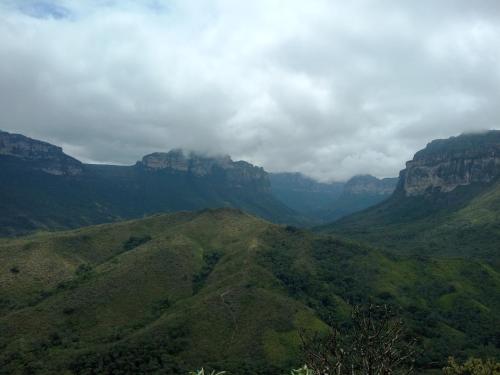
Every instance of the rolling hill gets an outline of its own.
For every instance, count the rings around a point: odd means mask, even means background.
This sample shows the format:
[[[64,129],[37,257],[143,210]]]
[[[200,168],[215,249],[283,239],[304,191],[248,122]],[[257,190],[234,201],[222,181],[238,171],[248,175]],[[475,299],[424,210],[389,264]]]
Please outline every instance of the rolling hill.
[[[441,366],[448,356],[499,355],[500,299],[500,273],[488,264],[477,261],[445,258],[401,257],[330,236],[318,235],[293,227],[276,225],[233,209],[208,210],[157,215],[138,220],[107,224],[54,233],[40,233],[25,237],[0,240],[0,374],[36,374],[179,374],[201,366],[228,370],[236,374],[275,374],[300,364],[298,328],[319,331],[328,329],[326,322],[348,322],[350,303],[377,302],[401,307],[401,313],[424,353],[417,361],[420,368]]]

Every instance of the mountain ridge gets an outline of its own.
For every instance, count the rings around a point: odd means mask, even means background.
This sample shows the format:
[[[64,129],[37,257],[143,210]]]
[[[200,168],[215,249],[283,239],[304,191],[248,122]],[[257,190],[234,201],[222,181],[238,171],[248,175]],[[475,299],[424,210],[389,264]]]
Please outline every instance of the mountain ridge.
[[[344,182],[319,182],[300,173],[284,173],[270,173],[271,187],[276,197],[293,209],[309,217],[318,224],[330,222],[347,215],[374,205],[389,197],[396,187],[397,178],[387,178],[379,179],[370,175],[357,175]]]
[[[496,153],[500,148],[500,132],[494,131],[477,134],[466,134],[448,139],[431,142],[426,148],[416,153],[414,160],[407,162],[407,169],[401,171],[397,188],[390,198],[375,206],[341,219],[318,229],[325,232],[338,234],[368,242],[373,245],[383,247],[395,252],[429,255],[452,256],[485,259],[496,265],[500,265],[500,257],[496,244],[500,243],[500,217],[497,212],[500,205],[500,170],[497,166]]]
[[[449,192],[460,186],[465,186],[475,183],[488,183],[500,176],[500,131],[494,130],[482,133],[464,134],[446,139],[433,140],[423,149],[417,152],[412,160],[406,163],[406,167],[401,173],[401,187],[407,195],[422,195],[429,191],[436,190],[444,192]]]
[[[35,162],[33,167],[46,173],[54,175],[77,175],[83,172],[82,163],[76,159],[64,153],[61,147],[55,146],[46,142],[33,139],[20,134],[14,134],[6,132],[0,130],[0,156],[18,158],[27,161]]]
[[[271,191],[268,174],[261,168],[242,161],[233,162],[230,157],[209,157],[192,153],[187,155],[177,149],[169,153],[155,153],[148,155],[134,165],[128,166],[85,164],[63,153],[60,147],[19,135],[2,132],[0,148],[0,177],[4,182],[0,187],[0,207],[4,213],[0,219],[0,235],[16,235],[39,229],[62,229],[138,217],[163,211],[194,210],[204,208],[234,206],[271,220],[295,224],[303,221],[301,216],[274,198]]]

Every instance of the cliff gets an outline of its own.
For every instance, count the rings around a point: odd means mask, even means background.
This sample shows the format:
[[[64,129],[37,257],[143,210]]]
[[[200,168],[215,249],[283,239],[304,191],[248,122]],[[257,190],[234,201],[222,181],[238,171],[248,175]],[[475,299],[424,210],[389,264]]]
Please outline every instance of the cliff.
[[[390,195],[394,190],[397,184],[398,178],[387,178],[379,179],[373,176],[369,175],[359,175],[353,177],[345,184],[344,189],[344,194],[359,195],[363,194],[364,195],[368,194],[373,195]]]
[[[447,139],[435,140],[428,144],[426,148],[416,153],[413,160],[406,162],[406,168],[400,174],[399,190],[403,190],[406,196],[417,196],[438,191],[447,193],[459,187],[478,183],[485,184],[494,181],[500,174],[500,131],[495,130],[476,134],[465,134]]]
[[[216,178],[227,187],[236,188],[253,187],[260,191],[270,192],[270,182],[268,174],[262,167],[258,167],[244,161],[233,161],[228,155],[211,157],[192,153],[187,153],[178,149],[165,153],[154,153],[144,156],[142,160],[135,165],[151,172],[164,171],[178,173],[186,173],[192,176],[197,177]]]
[[[54,175],[76,175],[81,173],[83,169],[81,162],[65,154],[61,148],[42,141],[35,140],[19,134],[13,134],[6,132],[0,131],[0,156],[11,157],[30,162],[33,168]]]

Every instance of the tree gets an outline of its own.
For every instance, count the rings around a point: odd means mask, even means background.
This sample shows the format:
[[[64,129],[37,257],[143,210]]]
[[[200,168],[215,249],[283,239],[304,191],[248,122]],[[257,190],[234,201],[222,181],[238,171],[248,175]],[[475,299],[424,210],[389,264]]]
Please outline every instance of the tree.
[[[390,308],[386,305],[379,306],[371,304],[365,307],[354,306],[352,312],[352,324],[349,329],[342,331],[337,328],[332,329],[325,337],[316,333],[311,336],[301,332],[302,349],[307,367],[311,369],[315,375],[354,375],[358,374],[369,375],[412,374],[415,351],[415,340],[408,340],[404,332],[404,325],[402,320],[394,315]]]
[[[448,361],[448,366],[442,369],[445,375],[500,375],[500,362],[496,362],[494,359],[490,359],[484,360],[476,358],[470,358],[462,365],[458,364],[453,357],[450,357]]]

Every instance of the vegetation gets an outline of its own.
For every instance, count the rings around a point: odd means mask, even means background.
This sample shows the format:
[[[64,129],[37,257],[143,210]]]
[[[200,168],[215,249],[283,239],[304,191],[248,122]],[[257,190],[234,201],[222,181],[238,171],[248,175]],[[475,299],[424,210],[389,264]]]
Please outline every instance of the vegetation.
[[[438,193],[415,197],[406,197],[400,192],[392,196],[389,200],[378,205],[329,225],[317,229],[321,232],[336,234],[360,240],[396,253],[414,254],[433,256],[457,257],[487,260],[498,270],[500,266],[500,257],[498,251],[500,240],[500,181],[487,185],[475,185],[460,187],[449,193]]]
[[[402,320],[396,316],[387,305],[369,305],[365,307],[355,306],[352,315],[352,326],[346,331],[342,332],[338,329],[334,329],[324,337],[320,338],[316,332],[313,337],[302,337],[303,350],[308,369],[314,374],[351,375],[359,374],[364,375],[409,374],[413,372],[413,364],[415,355],[414,342],[405,336]]]
[[[11,374],[33,373],[118,374],[186,374],[194,368],[205,367],[205,372],[222,369],[234,374],[283,374],[302,365],[300,331],[325,335],[334,327],[348,329],[351,325],[352,304],[385,304],[396,309],[406,323],[408,334],[417,338],[418,355],[415,365],[417,370],[442,368],[448,355],[463,361],[469,357],[499,357],[500,297],[500,274],[484,262],[459,259],[398,257],[355,243],[328,236],[319,236],[297,228],[274,225],[230,208],[153,216],[145,219],[91,227],[65,232],[41,233],[27,237],[0,241],[0,373]],[[138,246],[126,249],[131,238],[149,238]],[[9,271],[15,264],[20,273]]]
[[[304,365],[304,366],[298,369],[291,370],[291,375],[314,375],[313,371],[306,366],[308,365]]]
[[[388,198],[397,183],[397,178],[391,178],[380,180],[368,175],[354,177],[346,183],[342,182],[321,183],[298,173],[272,173],[270,177],[272,190],[277,199],[289,207],[307,217],[309,221],[304,221],[303,225],[317,225],[334,221],[342,217],[374,205]],[[354,194],[351,190],[359,184],[371,187],[362,191],[358,190]],[[387,190],[382,193],[376,189],[384,186]]]
[[[207,373],[205,374],[204,368],[201,368],[200,370],[193,372],[190,373],[190,375],[222,375],[226,373],[225,371],[218,372],[212,371],[211,373]]]
[[[146,243],[151,240],[151,236],[147,235],[142,235],[144,236],[132,236],[125,242],[123,246],[124,250],[128,251],[133,249],[141,245]]]
[[[443,370],[444,375],[496,375],[500,374],[500,362],[496,361],[491,358],[484,360],[477,358],[469,358],[466,362],[462,364],[458,364],[452,356],[449,360],[448,364]]]

